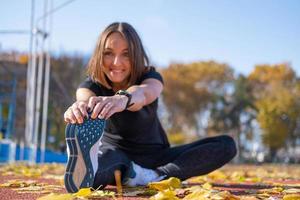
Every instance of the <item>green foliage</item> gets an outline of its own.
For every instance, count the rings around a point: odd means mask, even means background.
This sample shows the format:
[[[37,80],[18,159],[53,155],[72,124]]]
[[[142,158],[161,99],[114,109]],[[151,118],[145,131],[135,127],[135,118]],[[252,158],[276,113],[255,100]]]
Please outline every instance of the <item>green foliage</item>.
[[[211,119],[209,125],[209,129],[223,134],[225,133],[229,134],[235,138],[237,143],[237,146],[239,150],[238,152],[242,152],[243,145],[241,141],[241,136],[244,134],[248,140],[251,138],[253,132],[251,123],[255,118],[255,108],[252,102],[253,99],[251,91],[251,87],[248,81],[244,76],[241,75],[231,82],[230,87],[232,87],[233,91],[232,93],[227,93],[224,95],[219,95],[211,109]],[[242,117],[245,120],[240,121]],[[237,154],[240,156],[242,154]]]
[[[240,75],[239,77],[232,82],[233,92],[232,94],[219,95],[216,100],[214,105],[212,106],[211,113],[212,120],[211,127],[212,128],[218,131],[229,131],[233,129],[241,129],[240,118],[242,114],[249,114],[249,121],[246,123],[249,125],[254,117],[252,113],[256,109],[252,103],[253,99],[250,86],[247,80],[244,76]]]
[[[202,111],[204,111],[213,100],[217,94],[223,93],[224,89],[224,84],[233,78],[232,71],[230,67],[225,64],[221,64],[211,61],[209,62],[202,62],[187,64],[172,64],[166,69],[162,71],[163,76],[165,81],[165,85],[163,93],[164,102],[171,117],[172,128],[171,132],[175,132],[182,131],[182,127],[185,125],[193,127],[197,129],[197,121],[196,114]]]
[[[263,143],[270,149],[271,157],[275,156],[278,149],[285,146],[289,140],[295,140],[294,134],[298,119],[300,118],[300,104],[299,100],[300,94],[298,87],[299,82],[294,71],[293,71],[289,65],[285,64],[278,65],[263,65],[257,66],[252,73],[248,77],[253,88],[255,99],[254,101],[258,111],[257,120],[259,123],[262,130]]]

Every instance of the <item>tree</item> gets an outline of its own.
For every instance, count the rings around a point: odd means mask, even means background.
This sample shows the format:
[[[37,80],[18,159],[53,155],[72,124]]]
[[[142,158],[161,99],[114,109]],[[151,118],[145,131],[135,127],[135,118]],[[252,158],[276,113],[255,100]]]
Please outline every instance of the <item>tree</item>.
[[[223,132],[231,133],[232,136],[236,138],[239,155],[239,161],[241,158],[242,148],[241,135],[244,134],[248,135],[252,133],[252,128],[251,123],[254,118],[255,120],[255,108],[252,95],[250,86],[247,79],[243,75],[239,75],[237,79],[232,82],[233,89],[233,93],[226,94],[218,97],[213,106],[211,110],[211,119],[210,128],[218,132],[225,133]],[[241,121],[242,117],[244,119]]]
[[[275,159],[278,149],[286,146],[288,140],[292,138],[294,139],[297,122],[300,116],[299,89],[297,89],[298,80],[295,73],[288,64],[280,64],[278,65],[260,65],[255,67],[254,71],[250,74],[248,78],[253,88],[253,94],[255,97],[255,104],[258,111],[257,120],[262,130],[263,143],[269,148],[271,161]]]
[[[197,130],[199,129],[197,122],[197,114],[204,111],[214,99],[216,95],[224,94],[224,86],[226,82],[230,81],[233,77],[232,69],[227,64],[220,64],[213,61],[207,62],[200,62],[188,64],[172,64],[167,68],[162,71],[165,83],[163,94],[164,102],[170,114],[170,119],[172,126],[171,132],[175,132],[182,131],[183,127],[186,126],[191,127]]]

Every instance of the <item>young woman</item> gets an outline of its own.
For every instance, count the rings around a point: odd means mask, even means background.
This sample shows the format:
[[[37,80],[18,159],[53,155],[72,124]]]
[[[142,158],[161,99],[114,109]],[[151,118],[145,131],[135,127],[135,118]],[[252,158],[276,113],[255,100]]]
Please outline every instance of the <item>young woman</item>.
[[[206,174],[222,166],[231,160],[236,154],[236,148],[233,139],[227,135],[203,139],[186,145],[170,147],[169,143],[157,115],[158,99],[163,89],[163,78],[153,67],[149,66],[149,61],[142,44],[141,40],[133,27],[127,23],[112,23],[103,32],[99,38],[94,52],[88,65],[88,77],[79,87],[76,92],[76,102],[69,107],[63,117],[68,124],[66,128],[66,139],[68,150],[68,162],[65,177],[65,187],[70,192],[74,192],[83,187],[104,187],[109,184],[115,184],[114,171],[120,169],[122,176],[122,184],[130,186],[145,185],[150,182],[157,181],[170,177],[177,177],[183,180],[193,176]]]

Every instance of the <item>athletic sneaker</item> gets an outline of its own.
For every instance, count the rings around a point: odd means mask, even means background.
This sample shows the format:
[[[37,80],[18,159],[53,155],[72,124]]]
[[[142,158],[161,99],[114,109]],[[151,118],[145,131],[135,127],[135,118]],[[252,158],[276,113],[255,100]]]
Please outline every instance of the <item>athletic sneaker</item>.
[[[92,187],[94,181],[94,177],[96,172],[98,168],[98,154],[100,142],[100,139],[102,135],[105,124],[105,120],[96,118],[97,119],[91,119],[90,117],[81,124],[67,124],[65,133],[67,146],[68,160],[66,170],[64,177],[65,186],[67,191],[71,193],[77,192],[81,188]]]
[[[133,162],[131,162],[131,165],[129,171],[128,169],[127,175],[123,183],[125,185],[133,187],[138,186],[145,186],[149,183],[151,182],[155,182],[160,181],[166,177],[167,176],[159,176],[154,170],[150,169],[144,168]]]

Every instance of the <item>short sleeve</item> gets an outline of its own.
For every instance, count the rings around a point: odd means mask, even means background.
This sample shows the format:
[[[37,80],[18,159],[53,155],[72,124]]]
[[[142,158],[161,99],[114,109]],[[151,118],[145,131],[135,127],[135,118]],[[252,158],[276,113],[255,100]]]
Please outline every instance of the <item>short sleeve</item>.
[[[96,94],[96,96],[100,96],[102,95],[102,91],[101,86],[93,81],[92,80],[90,77],[86,78],[78,87],[79,88],[86,88],[90,90]]]
[[[155,68],[152,68],[141,77],[140,82],[141,82],[147,79],[152,78],[159,80],[162,84],[164,84],[163,79],[163,78],[160,73],[155,70]]]

